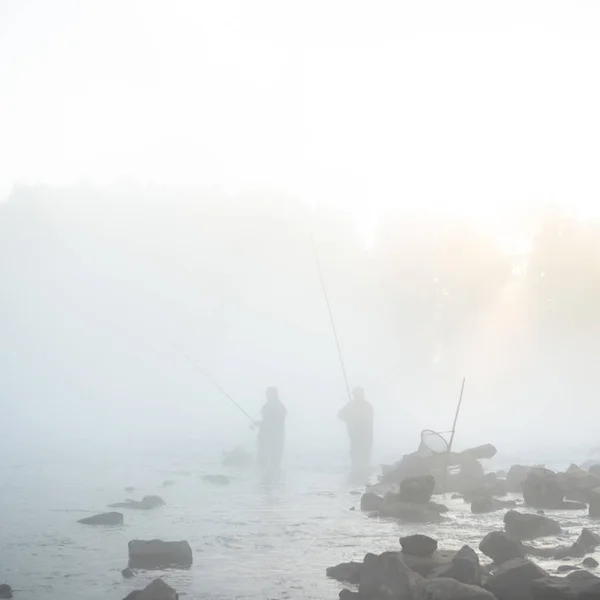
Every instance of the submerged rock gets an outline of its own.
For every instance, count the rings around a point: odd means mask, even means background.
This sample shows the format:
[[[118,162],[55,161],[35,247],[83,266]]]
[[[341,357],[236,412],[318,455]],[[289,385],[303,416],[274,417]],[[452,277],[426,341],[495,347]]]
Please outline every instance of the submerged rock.
[[[177,592],[163,581],[163,580],[159,578],[150,583],[147,587],[142,590],[136,590],[130,593],[124,600],[178,600],[179,596]]]
[[[532,582],[541,578],[549,576],[545,571],[530,561],[525,559],[513,559],[501,565],[495,573],[491,575],[485,586],[486,589],[496,596],[497,600],[531,600],[530,590]]]
[[[592,557],[588,557],[583,560],[582,564],[587,568],[596,568],[600,565],[598,561]]]
[[[124,522],[124,518],[122,513],[116,512],[110,512],[106,513],[98,514],[93,516],[78,520],[78,523],[82,524],[91,525],[122,525]]]
[[[192,549],[187,541],[181,541],[167,542],[160,540],[152,540],[148,541],[140,540],[133,540],[128,543],[129,557],[129,568],[134,569],[147,569],[149,570],[173,567],[180,568],[187,568],[192,566],[193,560]]]
[[[402,548],[402,552],[413,556],[426,557],[430,556],[437,550],[438,544],[436,540],[425,535],[417,534],[401,538],[400,539],[400,544]]]
[[[560,560],[568,558],[581,558],[585,556],[586,550],[579,543],[575,542],[570,546],[557,548],[554,555],[554,559]]]
[[[154,495],[149,496],[145,496],[141,501],[137,501],[129,499],[124,502],[109,505],[109,507],[114,508],[127,508],[143,510],[149,510],[160,507],[164,506],[166,504],[164,500],[158,496]]]
[[[360,581],[361,571],[363,564],[358,562],[350,562],[348,563],[342,563],[335,566],[327,568],[326,573],[328,577],[344,583],[353,584],[358,585]]]
[[[579,570],[579,567],[572,565],[559,565],[557,569],[558,574],[559,573],[568,573],[577,570]]]
[[[478,586],[465,584],[454,579],[448,578],[433,578],[420,581],[416,584],[413,600],[496,600],[495,596],[490,592]]]
[[[0,584],[0,599],[9,599],[13,597],[13,595],[12,588],[7,584]]]
[[[231,480],[226,476],[219,474],[209,474],[207,475],[203,475],[202,478],[203,481],[216,485],[226,485],[230,484]]]
[[[487,534],[480,543],[479,548],[482,553],[490,558],[497,564],[502,564],[508,561],[518,558],[524,559],[526,555],[525,549],[520,541],[516,540],[509,536],[505,532],[499,531],[495,531]]]
[[[512,537],[516,539],[523,540],[533,539],[541,537],[559,535],[562,531],[560,525],[557,521],[541,515],[521,513],[512,509],[504,515],[504,520],[506,532]]]
[[[435,487],[435,480],[433,476],[429,475],[418,477],[411,477],[403,480],[400,484],[400,491],[399,498],[401,502],[405,502],[419,504],[426,504],[431,500]]]
[[[473,500],[471,504],[471,510],[473,514],[483,514],[491,512],[494,512],[508,508],[515,508],[517,505],[515,501],[510,500],[504,501],[490,496],[490,497]]]
[[[134,571],[133,570],[129,568],[126,568],[121,571],[122,576],[126,579],[130,579],[134,577],[135,575]]]

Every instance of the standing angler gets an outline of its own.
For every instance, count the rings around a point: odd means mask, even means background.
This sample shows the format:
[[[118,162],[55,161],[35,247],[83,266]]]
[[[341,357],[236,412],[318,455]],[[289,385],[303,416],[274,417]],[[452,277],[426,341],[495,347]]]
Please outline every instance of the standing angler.
[[[373,445],[373,425],[374,413],[372,405],[366,400],[363,389],[359,387],[355,387],[352,393],[352,398],[339,413],[339,418],[346,423],[350,441],[350,445],[352,468],[353,472],[366,470],[370,467],[372,447]]]
[[[287,415],[287,411],[284,405],[279,398],[277,389],[274,387],[269,387],[266,392],[267,401],[263,406],[261,410],[262,420],[256,424],[259,426],[258,441],[258,452],[257,456],[259,468],[265,473],[274,474],[280,470],[281,461],[285,444],[285,422]]]

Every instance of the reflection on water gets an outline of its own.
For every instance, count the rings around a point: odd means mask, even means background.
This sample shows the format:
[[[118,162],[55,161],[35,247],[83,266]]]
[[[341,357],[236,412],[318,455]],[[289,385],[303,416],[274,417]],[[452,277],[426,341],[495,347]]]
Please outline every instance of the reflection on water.
[[[229,486],[217,486],[203,481],[199,473],[224,473],[220,465],[194,465],[179,461],[169,464],[135,461],[80,465],[69,464],[37,465],[1,469],[0,511],[3,516],[4,553],[0,565],[0,582],[8,582],[24,598],[66,599],[121,598],[160,575],[187,598],[237,599],[290,598],[315,599],[336,598],[341,585],[325,578],[325,568],[342,561],[361,559],[367,551],[379,552],[399,548],[398,537],[419,531],[440,539],[440,548],[457,549],[467,542],[476,549],[485,532],[502,528],[503,512],[475,516],[461,500],[443,499],[452,508],[448,519],[439,525],[413,526],[370,518],[350,508],[358,507],[366,476],[332,468],[302,469],[288,467],[275,477],[264,478],[252,471],[226,473],[233,479]],[[186,571],[140,573],[132,580],[123,580],[120,572],[127,564],[127,541],[136,538],[188,539],[194,552],[194,566]],[[168,502],[165,507],[151,511],[124,510],[125,526],[93,529],[75,523],[84,514],[104,511],[107,504],[120,500],[125,488],[132,486],[139,490],[131,494],[136,500],[156,492]],[[557,513],[553,516],[563,524],[565,532],[560,538],[543,540],[547,546],[572,542],[589,522],[581,513]],[[160,488],[167,470],[173,486]],[[556,568],[555,562],[541,562],[545,568]]]

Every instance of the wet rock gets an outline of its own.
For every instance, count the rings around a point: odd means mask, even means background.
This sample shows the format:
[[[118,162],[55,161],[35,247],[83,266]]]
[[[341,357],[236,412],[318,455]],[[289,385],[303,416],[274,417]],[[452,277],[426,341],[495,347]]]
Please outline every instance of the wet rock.
[[[473,514],[483,514],[497,511],[509,508],[514,508],[517,506],[516,502],[511,500],[505,501],[489,496],[490,497],[473,500],[471,504],[471,510]]]
[[[121,571],[122,576],[126,579],[130,579],[134,577],[135,575],[134,571],[133,570],[129,568],[126,568]]]
[[[585,548],[576,542],[568,547],[557,548],[553,557],[557,560],[561,560],[569,558],[581,558],[585,556],[586,552]]]
[[[363,564],[358,562],[350,562],[348,563],[342,563],[332,567],[327,568],[326,573],[327,577],[331,578],[344,583],[359,585],[361,572]]]
[[[504,515],[505,528],[508,535],[516,539],[523,540],[534,539],[549,536],[559,535],[562,531],[559,523],[556,521],[547,517],[538,515],[521,513],[512,509]]]
[[[13,597],[13,593],[11,587],[7,584],[0,584],[0,599],[9,599]]]
[[[559,573],[566,573],[571,572],[577,570],[579,570],[579,567],[572,565],[560,565],[557,569],[558,574]]]
[[[181,541],[167,542],[160,540],[152,540],[148,541],[140,540],[133,540],[128,543],[129,555],[129,568],[134,569],[147,569],[149,570],[173,567],[178,568],[188,568],[192,566],[193,560],[192,549],[187,541]]]
[[[525,549],[520,541],[513,539],[504,532],[500,531],[495,531],[487,534],[480,543],[479,548],[482,553],[490,558],[497,564],[502,564],[508,561],[518,558],[524,559],[526,555]]]
[[[209,474],[207,475],[203,475],[202,478],[203,481],[215,485],[227,485],[231,482],[230,478],[220,474]]]
[[[413,598],[417,583],[422,580],[422,577],[409,568],[401,559],[398,553],[386,552],[380,555],[368,554],[364,558],[358,592],[368,598],[376,598],[380,600],[396,600],[406,598]]]
[[[339,600],[369,600],[366,598],[358,592],[351,591],[346,589],[340,591],[339,596]]]
[[[381,517],[392,518],[405,522],[412,523],[433,523],[443,521],[438,508],[433,507],[426,505],[402,502],[386,504],[378,511],[377,515]]]
[[[78,523],[82,524],[91,525],[122,525],[124,522],[124,518],[122,513],[116,512],[109,512],[96,515],[86,518],[78,520]]]
[[[525,503],[531,507],[545,509],[560,509],[563,505],[563,501],[565,494],[565,490],[561,487],[558,476],[553,471],[543,468],[534,468],[529,471],[523,482],[523,495]]]
[[[481,585],[482,575],[479,559],[474,550],[465,544],[458,552],[449,564],[435,570],[430,577],[437,578],[451,578],[464,584],[473,585]]]
[[[432,578],[417,582],[414,593],[413,600],[497,600],[493,594],[478,586],[465,584],[450,578]]]
[[[510,468],[506,476],[506,482],[509,493],[523,493],[523,484],[527,476],[531,470],[531,467],[522,466],[520,465],[512,465]]]
[[[164,500],[158,496],[154,495],[149,496],[145,496],[141,501],[137,501],[129,499],[124,502],[109,505],[109,507],[114,508],[126,508],[142,510],[149,510],[160,507],[164,506],[166,504]]]
[[[437,550],[438,544],[436,540],[425,535],[417,534],[400,538],[400,546],[401,544],[403,554],[408,554],[413,556],[426,557],[430,556]]]
[[[593,519],[600,519],[600,487],[592,490],[589,495],[589,517]]]
[[[361,502],[361,510],[368,512],[379,511],[383,507],[384,503],[384,498],[372,492],[368,492],[362,495]]]
[[[556,577],[548,576],[532,581],[530,586],[531,596],[534,600],[594,600],[600,597],[600,579],[585,570],[577,570],[570,573],[565,577]]]
[[[449,566],[457,553],[452,551],[436,551],[431,556],[425,557],[419,557],[408,554],[400,553],[401,560],[411,569],[415,572],[424,577],[430,577],[439,569]]]
[[[419,504],[426,504],[431,500],[435,487],[435,478],[429,474],[421,477],[411,477],[404,480],[400,483],[400,501],[405,502]]]
[[[161,579],[159,578],[150,583],[147,587],[142,590],[136,590],[128,595],[124,600],[178,600],[179,596],[176,591],[167,584]]]
[[[595,559],[592,557],[588,557],[583,560],[582,564],[587,568],[596,568],[599,566],[599,562]]]
[[[547,577],[547,573],[529,560],[517,558],[506,562],[497,569],[491,576],[484,587],[496,596],[497,600],[531,600],[532,598],[530,591],[532,582],[541,578]]]
[[[455,500],[458,499],[464,499],[464,496],[460,494],[454,493],[456,494],[452,494],[451,499]]]
[[[587,528],[583,528],[581,533],[577,541],[582,547],[588,551],[593,551],[596,547],[600,546],[600,536],[594,532]]]
[[[556,548],[550,547],[544,547],[540,548],[527,544],[523,544],[523,548],[524,548],[527,555],[533,556],[537,558],[543,558],[548,559],[553,558],[556,552]]]

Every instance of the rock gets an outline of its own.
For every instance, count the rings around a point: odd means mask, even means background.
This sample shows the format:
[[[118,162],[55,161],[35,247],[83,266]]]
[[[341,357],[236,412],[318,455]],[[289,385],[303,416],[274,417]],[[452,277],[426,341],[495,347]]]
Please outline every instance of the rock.
[[[587,568],[596,568],[600,565],[598,561],[592,557],[588,557],[583,560],[582,564]]]
[[[490,558],[497,564],[502,564],[513,559],[520,558],[524,559],[526,555],[525,550],[521,542],[510,537],[505,532],[499,531],[495,531],[487,534],[480,543],[479,548],[482,553]]]
[[[212,475],[210,474],[208,475],[203,475],[202,478],[203,481],[216,485],[226,485],[230,484],[230,478],[220,474],[216,474]]]
[[[393,504],[386,504],[378,511],[377,516],[397,519],[404,522],[415,523],[433,523],[443,521],[438,509],[433,508],[428,505],[423,505],[411,503],[398,502]]]
[[[400,553],[401,560],[411,569],[415,572],[424,577],[428,577],[433,576],[436,571],[451,565],[453,559],[457,553],[452,551],[437,551],[428,557],[419,557],[408,554]]]
[[[550,547],[546,547],[538,548],[531,545],[523,544],[523,547],[527,555],[533,556],[538,558],[542,558],[549,559],[553,558],[556,552],[556,548]]]
[[[369,600],[360,594],[360,593],[348,590],[349,589],[344,589],[340,591],[339,595],[339,599],[342,600]]]
[[[485,586],[486,589],[496,596],[497,600],[531,600],[530,588],[533,581],[547,576],[547,573],[529,560],[517,558],[506,562],[500,566],[497,570],[488,580]]]
[[[600,597],[600,579],[585,570],[577,570],[570,573],[565,577],[554,577],[548,576],[532,581],[530,586],[531,596],[534,600],[594,600]]]
[[[592,465],[588,468],[588,472],[593,475],[597,477],[600,477],[600,463]]]
[[[400,485],[400,501],[404,502],[420,504],[426,504],[431,500],[435,487],[435,479],[430,475],[426,475],[421,477],[413,477],[403,480]]]
[[[160,507],[164,506],[166,504],[164,500],[158,496],[154,495],[146,496],[140,501],[131,500],[129,499],[124,502],[109,505],[109,507],[114,508],[127,508],[143,510],[149,510]]]
[[[410,569],[400,558],[399,553],[385,552],[380,555],[368,554],[364,557],[358,592],[367,598],[376,598],[380,600],[397,600],[407,598],[413,598],[417,583],[422,580],[422,577]]]
[[[565,491],[561,486],[556,473],[547,469],[541,468],[533,468],[528,473],[523,483],[523,495],[525,503],[531,507],[545,509],[558,509],[562,508]]]
[[[432,578],[420,581],[416,585],[413,600],[497,600],[493,594],[478,586],[464,584],[454,579],[446,578]]]
[[[454,493],[456,494],[452,494],[451,499],[455,500],[456,499],[464,499],[464,496],[460,494]]]
[[[516,539],[523,540],[533,539],[541,537],[559,535],[562,531],[558,522],[547,517],[533,514],[524,514],[514,510],[506,512],[504,518],[505,528],[508,535]]]
[[[581,558],[585,556],[586,550],[579,544],[576,542],[568,547],[557,548],[553,557],[557,560],[561,560],[569,558]]]
[[[150,583],[144,590],[136,590],[128,595],[125,600],[178,600],[179,596],[176,591],[159,578]]]
[[[518,465],[512,465],[510,468],[506,476],[506,482],[509,493],[523,493],[523,484],[527,476],[531,470],[531,467],[529,467]]]
[[[589,495],[589,517],[593,519],[600,519],[600,487],[592,490]]]
[[[124,522],[124,518],[122,513],[116,512],[109,512],[107,513],[103,513],[79,520],[78,523],[82,524],[91,525],[122,525]]]
[[[136,575],[135,574],[132,569],[128,568],[126,568],[121,571],[122,576],[126,579],[130,579],[134,577]]]
[[[417,534],[400,538],[400,546],[401,544],[403,554],[408,554],[413,556],[426,557],[430,556],[437,550],[438,544],[436,540],[425,535]]]
[[[572,571],[579,570],[579,567],[572,565],[559,565],[557,569],[558,574],[559,573],[567,573]]]
[[[13,597],[13,593],[11,587],[7,584],[0,584],[0,599],[9,599]]]
[[[466,545],[459,551],[448,565],[441,567],[433,572],[430,577],[437,578],[451,578],[464,584],[473,585],[481,585],[482,577],[481,569],[478,557],[473,549]]]
[[[368,492],[362,495],[361,502],[361,510],[368,512],[379,511],[383,507],[384,503],[384,498],[378,495],[371,492]]]
[[[473,514],[483,514],[500,510],[507,508],[515,508],[517,505],[515,501],[505,501],[489,496],[490,497],[473,500],[471,504],[471,510]]]
[[[583,528],[581,533],[577,541],[582,547],[588,551],[593,551],[596,547],[600,546],[600,536],[594,532],[587,528]]]
[[[344,583],[359,585],[361,572],[363,564],[358,562],[350,562],[348,563],[342,563],[335,566],[327,568],[326,573],[327,577],[331,578]]]
[[[136,569],[158,569],[171,567],[182,568],[187,568],[192,566],[193,562],[193,557],[191,547],[187,541],[166,542],[161,540],[152,540],[148,541],[140,540],[133,540],[128,543],[129,555],[129,568]]]

